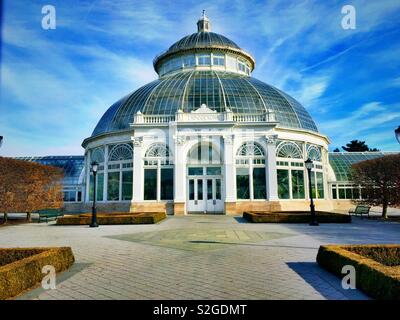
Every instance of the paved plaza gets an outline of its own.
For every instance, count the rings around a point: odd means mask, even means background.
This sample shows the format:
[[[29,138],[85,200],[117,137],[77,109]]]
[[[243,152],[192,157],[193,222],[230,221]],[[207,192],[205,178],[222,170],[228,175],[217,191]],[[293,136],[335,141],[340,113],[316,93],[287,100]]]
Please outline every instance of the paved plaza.
[[[369,299],[358,290],[343,290],[339,279],[319,267],[315,261],[319,245],[331,243],[400,243],[400,224],[356,218],[352,224],[324,224],[318,227],[311,227],[305,224],[248,224],[239,216],[199,216],[170,217],[156,225],[137,225],[101,226],[97,229],[84,226],[57,226],[52,223],[35,223],[10,226],[0,228],[0,247],[71,246],[76,259],[75,264],[67,271],[57,276],[57,289],[46,291],[40,287],[23,294],[18,299],[223,299]]]

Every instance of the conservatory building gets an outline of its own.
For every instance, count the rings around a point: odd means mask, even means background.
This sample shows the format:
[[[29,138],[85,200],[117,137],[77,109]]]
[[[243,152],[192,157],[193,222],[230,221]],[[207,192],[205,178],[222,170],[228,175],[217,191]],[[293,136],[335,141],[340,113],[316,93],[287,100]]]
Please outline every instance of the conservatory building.
[[[153,66],[159,77],[116,102],[102,116],[91,136],[84,140],[82,145],[85,149],[84,170],[82,177],[82,202],[74,204],[89,207],[95,194],[99,210],[142,212],[165,211],[170,214],[181,215],[193,213],[223,214],[238,214],[250,210],[272,211],[305,210],[309,208],[308,175],[303,162],[309,158],[314,161],[311,178],[312,192],[319,210],[330,210],[334,203],[330,199],[328,177],[334,174],[328,162],[328,138],[319,132],[313,120],[303,106],[293,98],[279,89],[253,78],[252,73],[255,67],[255,59],[235,43],[222,35],[212,32],[210,20],[204,14],[197,23],[197,32],[182,38],[154,59]],[[99,164],[95,191],[91,165],[94,160]]]

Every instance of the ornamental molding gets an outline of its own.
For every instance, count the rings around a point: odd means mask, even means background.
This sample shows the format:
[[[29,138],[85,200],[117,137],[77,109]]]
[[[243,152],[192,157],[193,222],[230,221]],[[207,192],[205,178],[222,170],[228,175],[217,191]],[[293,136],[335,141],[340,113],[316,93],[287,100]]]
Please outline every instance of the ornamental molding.
[[[143,137],[132,137],[131,140],[132,138],[132,142],[135,147],[141,147],[143,143]]]
[[[226,144],[233,144],[234,140],[234,135],[224,135],[223,137],[225,145]]]
[[[174,136],[174,138],[176,145],[180,145],[180,146],[185,144],[187,141],[187,137],[185,136]]]
[[[276,143],[277,139],[278,139],[278,135],[268,135],[270,136],[265,136],[266,141],[268,145],[274,145],[275,147]]]
[[[216,110],[211,110],[213,109],[208,108],[206,104],[201,104],[201,106],[195,110],[193,110],[192,109],[191,114],[195,113],[206,114],[213,114],[217,113]]]

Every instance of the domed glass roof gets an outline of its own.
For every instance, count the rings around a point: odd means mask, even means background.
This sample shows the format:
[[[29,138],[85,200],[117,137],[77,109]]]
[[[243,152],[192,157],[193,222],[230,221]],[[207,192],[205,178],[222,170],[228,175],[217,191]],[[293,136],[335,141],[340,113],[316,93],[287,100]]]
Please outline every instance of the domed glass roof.
[[[175,43],[169,48],[167,52],[197,48],[211,47],[215,46],[222,47],[228,47],[240,50],[242,49],[239,46],[231,40],[219,34],[212,32],[198,32],[184,37],[180,40]]]
[[[121,99],[111,106],[103,116],[94,130],[92,136],[112,132],[129,129],[129,125],[133,122],[134,116],[138,111],[148,115],[173,115],[180,109],[185,112],[195,110],[205,103],[209,108],[218,112],[222,112],[228,109],[237,114],[262,114],[270,110],[274,111],[280,127],[305,129],[317,132],[317,128],[313,120],[303,106],[293,98],[276,88],[251,77],[230,72],[193,70],[174,74],[168,77],[163,77],[148,84]]]

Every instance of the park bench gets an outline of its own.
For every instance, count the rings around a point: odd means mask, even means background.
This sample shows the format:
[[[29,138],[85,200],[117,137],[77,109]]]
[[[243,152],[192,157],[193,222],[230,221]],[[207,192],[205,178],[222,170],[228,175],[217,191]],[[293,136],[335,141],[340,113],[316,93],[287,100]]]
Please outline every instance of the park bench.
[[[365,205],[357,205],[355,209],[350,209],[349,212],[350,215],[354,214],[355,216],[360,215],[361,217],[365,214],[368,215],[368,219],[369,217],[370,208],[372,207]]]
[[[61,211],[60,209],[42,209],[37,211],[38,215],[39,213],[39,218],[38,222],[40,223],[41,221],[45,219],[47,224],[49,219],[58,219],[56,218],[61,217],[64,215]]]

